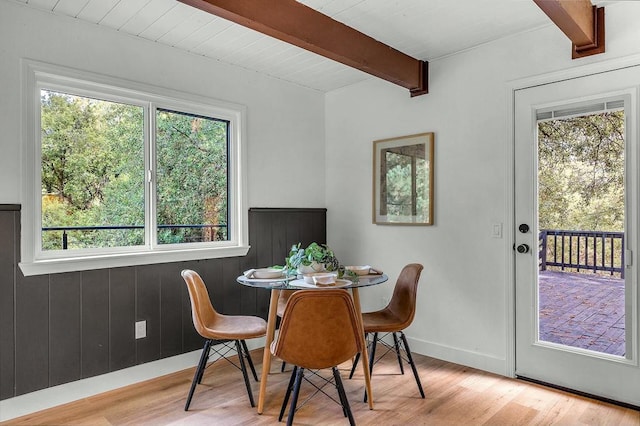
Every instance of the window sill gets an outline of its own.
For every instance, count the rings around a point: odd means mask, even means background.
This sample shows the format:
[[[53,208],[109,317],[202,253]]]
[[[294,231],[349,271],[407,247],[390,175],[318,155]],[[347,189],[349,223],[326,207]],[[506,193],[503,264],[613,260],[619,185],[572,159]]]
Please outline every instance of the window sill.
[[[213,248],[149,252],[103,255],[58,259],[51,259],[28,262],[20,262],[19,267],[25,276],[39,275],[68,272],[82,271],[100,269],[176,262],[217,258],[246,256],[250,246],[237,246],[235,247]]]

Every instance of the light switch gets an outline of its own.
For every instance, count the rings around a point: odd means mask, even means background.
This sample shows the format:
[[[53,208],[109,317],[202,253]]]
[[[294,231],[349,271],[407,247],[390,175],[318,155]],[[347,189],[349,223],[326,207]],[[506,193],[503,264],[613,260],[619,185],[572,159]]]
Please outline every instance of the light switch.
[[[502,223],[494,223],[492,226],[492,237],[495,238],[502,238]]]

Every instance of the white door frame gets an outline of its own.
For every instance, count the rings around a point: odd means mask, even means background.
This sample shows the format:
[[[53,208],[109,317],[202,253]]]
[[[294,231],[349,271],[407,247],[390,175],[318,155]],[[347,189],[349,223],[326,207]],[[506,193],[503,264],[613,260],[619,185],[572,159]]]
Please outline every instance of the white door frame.
[[[505,292],[506,332],[505,376],[515,377],[516,350],[515,343],[515,325],[516,321],[515,310],[515,252],[513,248],[515,241],[515,187],[514,183],[515,175],[515,92],[518,90],[616,70],[640,65],[640,55],[633,55],[585,65],[569,69],[511,81],[506,83],[506,96],[508,119],[505,152],[505,222],[504,226],[505,262],[505,269],[504,274],[506,286]]]

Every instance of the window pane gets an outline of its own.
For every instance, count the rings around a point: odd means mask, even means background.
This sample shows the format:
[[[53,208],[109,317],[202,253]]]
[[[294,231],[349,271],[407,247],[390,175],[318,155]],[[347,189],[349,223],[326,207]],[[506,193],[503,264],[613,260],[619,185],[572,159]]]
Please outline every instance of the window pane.
[[[144,158],[143,111],[141,107],[84,97],[48,90],[41,90],[41,136],[42,250],[78,249],[143,245],[144,241]]]
[[[156,116],[156,163],[158,244],[168,244],[213,241],[225,241],[229,239],[227,226],[228,220],[228,142],[229,122],[221,120],[166,110],[158,110]]]

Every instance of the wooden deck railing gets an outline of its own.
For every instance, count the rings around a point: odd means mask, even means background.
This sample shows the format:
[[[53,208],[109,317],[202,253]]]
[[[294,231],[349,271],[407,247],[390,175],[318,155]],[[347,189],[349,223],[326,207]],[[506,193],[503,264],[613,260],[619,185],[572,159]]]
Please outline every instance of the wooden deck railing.
[[[542,229],[539,234],[539,260],[540,270],[557,269],[564,271],[568,269],[578,272],[608,272],[611,276],[618,272],[621,278],[624,278],[624,232],[594,231],[581,231]]]

